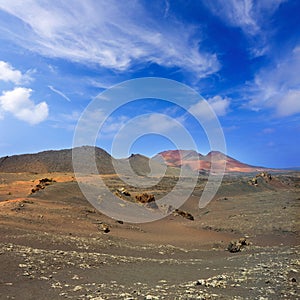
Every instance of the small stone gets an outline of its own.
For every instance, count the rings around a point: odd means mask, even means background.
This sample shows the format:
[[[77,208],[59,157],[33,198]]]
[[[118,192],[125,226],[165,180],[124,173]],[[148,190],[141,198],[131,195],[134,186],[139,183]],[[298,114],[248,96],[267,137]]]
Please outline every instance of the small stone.
[[[197,281],[195,284],[196,285],[205,285],[206,283],[206,281],[202,279],[198,280]]]
[[[40,279],[45,280],[49,280],[49,278],[44,276],[41,276]]]
[[[291,272],[298,273],[298,270],[294,269],[290,269]]]
[[[145,300],[153,300],[160,299],[158,297],[151,295],[147,295],[145,298]]]
[[[108,225],[103,223],[101,225],[100,223],[99,229],[105,233],[109,233],[110,231],[110,229]]]

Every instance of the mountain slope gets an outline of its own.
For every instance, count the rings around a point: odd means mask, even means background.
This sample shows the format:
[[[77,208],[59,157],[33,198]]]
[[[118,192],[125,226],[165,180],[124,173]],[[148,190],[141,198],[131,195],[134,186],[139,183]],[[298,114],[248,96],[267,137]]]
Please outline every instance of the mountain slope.
[[[134,154],[125,159],[115,159],[109,154],[101,148],[88,146],[82,146],[75,149],[80,159],[78,163],[77,168],[92,174],[96,171],[92,168],[88,168],[89,164],[86,160],[95,156],[96,164],[99,174],[116,174],[115,167],[117,171],[122,174],[130,174],[129,169],[130,167],[137,175],[146,176],[152,171],[151,175],[155,176],[161,174],[178,175],[179,171],[178,168],[172,168],[153,160],[151,160],[147,157],[139,154]],[[28,154],[9,156],[0,158],[0,172],[16,173],[27,172],[38,173],[61,172],[73,172],[72,155],[72,149],[64,149],[62,150],[55,150],[45,151],[33,154]]]
[[[13,172],[11,173],[22,172],[44,173],[53,172],[73,172],[72,157],[72,149],[65,149],[61,150],[55,150],[45,151],[33,154],[28,154],[9,156],[0,158],[0,172]],[[98,170],[100,174],[114,174],[114,169],[112,163],[113,158],[105,151],[103,149],[85,146],[75,149],[81,151],[86,155],[94,155],[95,150],[96,163]],[[85,167],[84,162],[83,160],[82,163],[83,167]]]
[[[155,160],[162,162],[164,161],[167,165],[175,167],[187,166],[196,171],[209,171],[211,166],[212,159],[217,164],[222,164],[226,161],[226,172],[255,172],[264,170],[265,168],[248,165],[241,162],[237,160],[218,151],[211,151],[205,156],[193,150],[170,150],[161,152],[152,158]]]
[[[151,159],[145,156],[138,154],[133,154],[128,158],[124,159],[120,159],[115,162],[117,162],[118,170],[123,174],[128,173],[128,164],[133,171],[138,175],[142,176],[146,176],[151,174],[151,176],[160,176],[165,173],[168,175],[179,176],[180,171],[177,167],[173,168],[172,166],[168,166],[162,161]]]

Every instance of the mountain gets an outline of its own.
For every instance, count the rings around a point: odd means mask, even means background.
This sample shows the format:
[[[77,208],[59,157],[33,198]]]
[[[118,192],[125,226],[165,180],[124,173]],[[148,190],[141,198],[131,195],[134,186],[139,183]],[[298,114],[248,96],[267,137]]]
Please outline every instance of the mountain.
[[[200,160],[204,157],[202,155],[193,150],[168,150],[170,151],[165,151],[158,154],[151,159],[153,159],[161,162],[165,162],[170,166],[178,167],[182,165],[182,162],[186,162],[187,161],[191,162]]]
[[[169,166],[176,167],[186,166],[190,168],[194,171],[209,171],[211,166],[212,159],[218,164],[222,165],[225,160],[226,164],[226,172],[256,172],[261,171],[266,169],[261,167],[252,166],[241,162],[218,151],[211,151],[205,156],[193,150],[167,150],[159,153],[152,158],[154,160],[160,161],[161,163],[164,162]]]
[[[82,169],[91,173],[95,173],[94,169],[86,170],[86,167],[90,164],[82,159],[91,156],[95,157],[97,169],[99,174],[116,174],[115,167],[118,173],[128,174],[128,164],[136,174],[143,176],[150,174],[154,176],[165,173],[169,175],[178,175],[180,170],[179,167],[183,167],[189,170],[199,172],[208,173],[210,169],[212,159],[221,165],[225,160],[226,164],[226,172],[259,172],[267,169],[261,167],[251,166],[243,163],[218,151],[212,151],[205,156],[193,150],[172,150],[161,152],[150,159],[148,157],[138,154],[133,154],[129,157],[124,159],[114,159],[111,155],[101,148],[88,146],[82,146],[74,149],[82,158],[79,162],[79,170],[82,164]],[[45,151],[34,154],[28,154],[9,156],[0,158],[0,172],[9,172],[13,173],[22,172],[45,173],[54,172],[73,172],[72,155],[72,149],[65,149],[61,150],[55,150]]]
[[[0,158],[0,172],[9,172],[13,173],[20,172],[46,173],[53,172],[73,172],[72,157],[72,149],[64,149],[62,150],[55,150],[45,151],[33,154],[28,154],[9,156],[4,157]],[[82,147],[75,148],[75,150],[81,152],[85,155],[95,155],[97,168],[100,174],[111,174],[115,173],[112,163],[113,159],[107,152],[102,149],[97,147],[84,146]],[[85,161],[81,161],[82,166],[86,167]]]
[[[179,175],[180,171],[177,167],[175,168],[172,167],[165,164],[164,161],[154,160],[142,155],[138,154],[132,154],[129,158],[121,159],[120,159],[116,161],[118,168],[119,172],[120,170],[122,174],[124,174],[128,173],[128,164],[129,164],[131,168],[137,175],[144,176],[151,174],[151,176],[159,176],[162,174],[174,175]]]
[[[160,163],[140,154],[132,154],[129,158],[123,159],[115,159],[103,149],[97,147],[85,146],[74,148],[77,155],[79,155],[78,169],[82,168],[85,172],[96,173],[92,168],[86,169],[90,162],[86,162],[83,158],[91,158],[91,156],[95,156],[96,164],[99,174],[114,174],[117,172],[130,175],[129,168],[130,166],[136,174],[141,176],[145,176],[151,173],[152,176],[164,174],[175,175],[179,174],[178,168],[173,168]],[[27,154],[8,156],[0,158],[0,172],[18,173],[21,172],[46,173],[55,172],[73,172],[72,155],[72,149],[64,149],[62,150],[55,150],[45,151],[33,154]]]

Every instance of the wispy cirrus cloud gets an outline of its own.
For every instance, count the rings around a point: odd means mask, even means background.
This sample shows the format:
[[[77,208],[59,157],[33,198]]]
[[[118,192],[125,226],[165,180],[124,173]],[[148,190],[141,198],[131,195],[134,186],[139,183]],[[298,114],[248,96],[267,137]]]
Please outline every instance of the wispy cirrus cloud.
[[[219,17],[225,22],[229,25],[235,27],[240,27],[246,34],[253,35],[258,34],[262,28],[263,24],[265,21],[264,17],[270,17],[278,8],[280,4],[287,0],[264,0],[260,1],[246,0],[216,0],[214,1],[207,1],[206,4],[210,9],[212,13]]]
[[[264,0],[260,1],[248,0],[217,0],[213,1],[206,1],[205,3],[213,14],[220,18],[225,23],[229,26],[240,28],[244,34],[248,37],[252,45],[249,49],[249,52],[254,56],[260,56],[269,51],[268,40],[269,31],[274,30],[267,27],[271,24],[265,20],[269,20],[274,13],[285,0]]]
[[[215,15],[219,17],[230,26],[239,27],[243,29],[246,33],[251,34],[255,34],[259,30],[259,26],[256,19],[254,17],[254,5],[252,0],[246,0],[242,1],[236,0],[216,0],[214,1],[209,1],[206,3],[210,9]]]
[[[70,98],[67,96],[61,91],[57,89],[50,85],[49,84],[48,88],[55,93],[59,95],[69,102],[71,102]]]
[[[291,51],[286,56],[270,66],[263,68],[256,74],[255,79],[252,85],[251,100],[247,106],[254,110],[260,110],[264,108],[273,109],[278,117],[284,117],[294,115],[300,113],[300,79],[299,75],[300,65],[300,45]]]
[[[2,30],[8,32],[7,36],[11,35],[15,42],[26,48],[46,56],[62,58],[77,62],[97,64],[102,67],[120,71],[128,70],[138,63],[156,63],[165,67],[177,67],[195,74],[200,78],[218,71],[220,67],[216,54],[199,50],[202,41],[194,37],[196,28],[188,24],[184,24],[169,16],[167,20],[163,18],[165,11],[161,11],[162,19],[158,23],[143,6],[142,2],[132,1],[110,1],[108,6],[107,1],[73,1],[71,6],[70,2],[52,1],[8,1],[0,0],[0,8],[9,15],[14,17],[25,26],[9,26],[3,21],[1,25]]]

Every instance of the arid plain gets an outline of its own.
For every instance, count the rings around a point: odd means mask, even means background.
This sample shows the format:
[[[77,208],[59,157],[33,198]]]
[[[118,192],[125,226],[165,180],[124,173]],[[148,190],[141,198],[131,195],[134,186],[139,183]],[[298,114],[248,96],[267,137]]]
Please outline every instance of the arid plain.
[[[73,173],[67,170],[56,171],[39,158],[39,169],[44,162],[45,172],[36,172],[34,164],[30,169],[29,159],[25,158],[27,171],[2,167],[0,175],[0,299],[299,299],[299,218],[300,196],[300,173],[291,171],[281,172],[272,171],[247,173],[227,173],[217,194],[205,208],[199,209],[198,202],[207,179],[205,174],[200,175],[197,184],[190,197],[182,207],[159,221],[141,224],[131,224],[110,218],[95,209],[85,198],[79,188]],[[158,199],[172,189],[177,180],[174,169],[155,186],[143,189],[124,184],[116,174],[89,175],[93,177],[101,176],[112,191],[125,201],[137,201],[139,195],[146,194]],[[146,159],[135,156],[140,174],[147,166]],[[22,157],[17,157],[18,167],[22,166]],[[138,205],[150,205],[146,202]]]

